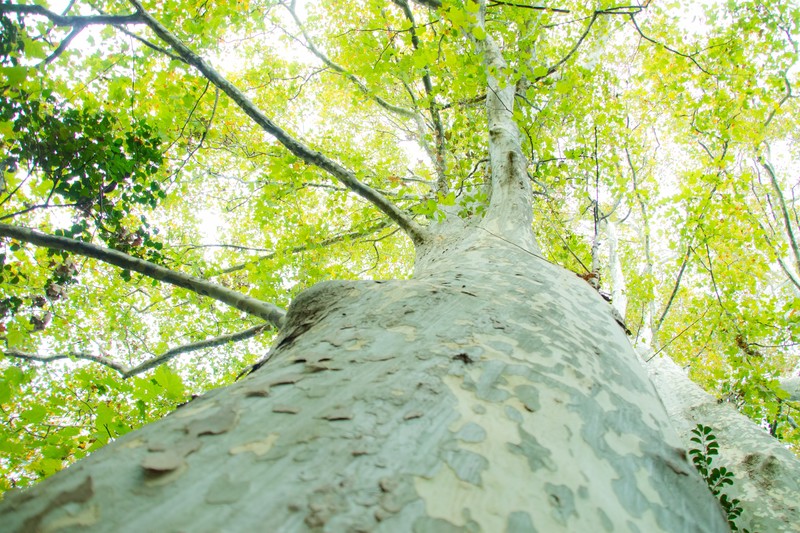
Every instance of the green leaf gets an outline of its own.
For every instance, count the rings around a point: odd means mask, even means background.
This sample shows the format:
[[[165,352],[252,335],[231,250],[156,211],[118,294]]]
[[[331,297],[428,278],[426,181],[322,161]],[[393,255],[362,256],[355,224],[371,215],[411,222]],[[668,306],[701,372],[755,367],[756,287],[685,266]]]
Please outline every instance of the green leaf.
[[[27,422],[32,423],[38,423],[45,419],[48,414],[47,410],[44,406],[38,405],[34,405],[24,411],[20,414],[21,418]]]
[[[166,365],[161,365],[156,370],[153,377],[158,384],[165,389],[168,397],[175,399],[183,398],[185,394],[185,386],[180,376],[173,371]]]

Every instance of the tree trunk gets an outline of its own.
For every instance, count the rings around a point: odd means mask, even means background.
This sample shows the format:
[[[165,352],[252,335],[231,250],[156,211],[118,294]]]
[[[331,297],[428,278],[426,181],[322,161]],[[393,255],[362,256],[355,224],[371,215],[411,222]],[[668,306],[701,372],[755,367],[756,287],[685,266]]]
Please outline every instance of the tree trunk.
[[[129,434],[30,490],[10,495],[1,508],[0,521],[8,531],[456,531],[726,531],[728,526],[718,505],[692,467],[645,372],[602,298],[579,277],[480,227],[465,227],[449,222],[420,254],[414,279],[403,281],[325,282],[301,294],[292,305],[266,365],[239,382],[195,400],[164,419]]]
[[[728,495],[741,501],[743,512],[737,521],[738,528],[761,532],[797,531],[800,526],[800,461],[777,440],[725,402],[720,402],[691,381],[675,362],[668,358],[659,356],[647,362],[648,372],[666,407],[671,420],[687,446],[691,446],[691,430],[700,424],[712,427],[719,446],[719,455],[714,458],[714,467],[724,467],[736,474],[735,483],[724,490]]]

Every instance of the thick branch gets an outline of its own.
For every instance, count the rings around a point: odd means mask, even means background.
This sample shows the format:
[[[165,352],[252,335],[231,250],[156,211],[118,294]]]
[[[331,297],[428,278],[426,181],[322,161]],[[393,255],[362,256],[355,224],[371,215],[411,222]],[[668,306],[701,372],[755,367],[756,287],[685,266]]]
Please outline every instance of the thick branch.
[[[57,26],[62,26],[81,27],[89,25],[112,25],[141,24],[146,21],[140,14],[116,15],[108,15],[104,14],[80,16],[71,16],[61,15],[39,5],[12,4],[2,3],[0,6],[0,13],[14,13],[44,16]]]
[[[107,357],[92,354],[82,353],[59,354],[49,355],[34,354],[13,350],[4,351],[5,356],[46,363],[63,359],[81,359],[101,364],[119,372],[124,379],[129,378],[156,367],[179,355],[190,352],[220,346],[232,342],[237,342],[251,338],[259,334],[269,327],[269,324],[261,324],[240,332],[223,335],[173,348],[134,367],[130,367],[115,361]]]
[[[427,241],[428,231],[417,223],[382,194],[357,179],[354,172],[319,152],[310,148],[290,135],[275,124],[239,89],[221,75],[201,57],[195,53],[159,22],[146,12],[138,0],[129,0],[154,33],[171,47],[183,59],[198,70],[217,87],[229,96],[239,108],[266,132],[273,136],[292,153],[302,160],[327,172],[351,190],[374,205],[400,226],[416,245]]]
[[[285,311],[272,304],[258,300],[197,277],[186,275],[115,250],[68,238],[50,235],[26,228],[4,224],[0,224],[0,236],[8,237],[39,246],[65,251],[92,258],[128,270],[134,271],[156,280],[171,284],[220,301],[252,315],[262,318],[277,328],[281,328]]]

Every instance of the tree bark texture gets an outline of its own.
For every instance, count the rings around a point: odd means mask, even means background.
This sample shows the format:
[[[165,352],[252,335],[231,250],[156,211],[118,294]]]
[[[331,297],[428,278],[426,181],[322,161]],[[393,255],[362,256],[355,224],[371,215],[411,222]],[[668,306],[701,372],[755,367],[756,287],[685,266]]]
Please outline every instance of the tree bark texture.
[[[162,420],[131,433],[27,491],[9,495],[0,508],[0,522],[7,531],[386,531],[514,531],[727,531],[720,508],[690,464],[651,383],[605,301],[581,278],[484,229],[454,224],[421,253],[414,279],[402,281],[324,282],[301,294],[293,303],[266,365],[235,384],[196,399]]]
[[[741,501],[743,513],[737,520],[738,527],[752,531],[787,532],[800,529],[800,461],[777,440],[725,402],[720,402],[691,381],[675,362],[665,357],[656,357],[647,363],[647,369],[667,409],[673,424],[688,447],[698,446],[690,442],[691,432],[699,423],[713,428],[719,447],[719,455],[715,456],[713,466],[726,468],[736,475],[733,485],[724,489],[728,495]]]

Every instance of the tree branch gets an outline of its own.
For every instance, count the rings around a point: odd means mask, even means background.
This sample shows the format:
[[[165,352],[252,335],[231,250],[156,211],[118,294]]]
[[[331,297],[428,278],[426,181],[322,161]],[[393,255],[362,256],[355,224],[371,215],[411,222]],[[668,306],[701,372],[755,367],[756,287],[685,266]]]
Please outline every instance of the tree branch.
[[[388,111],[407,118],[415,118],[416,111],[392,104],[372,93],[364,83],[354,75],[341,66],[331,60],[315,46],[311,38],[307,33],[296,12],[293,5],[283,5],[291,15],[303,36],[305,40],[304,46],[327,66],[331,69],[341,74],[346,78],[355,84],[358,89],[366,96],[374,101],[383,108]]]
[[[637,22],[635,18],[635,13],[631,13],[630,18],[636,30],[642,38],[651,43],[662,47],[668,51],[679,56],[689,59],[696,67],[709,76],[714,76],[711,72],[707,71],[694,57],[694,54],[685,54],[653,39],[644,34]]]
[[[773,168],[768,159],[769,158],[759,157],[759,161],[761,165],[767,172],[770,178],[770,182],[777,197],[784,223],[788,241],[795,257],[795,267],[800,275],[800,246],[795,235],[791,218],[788,211],[785,200]],[[769,154],[769,147],[767,144],[767,150]]]
[[[447,170],[445,144],[446,139],[441,116],[433,95],[433,86],[428,65],[425,65],[422,78],[424,87],[429,101],[429,110],[433,124],[436,142],[436,154],[434,161],[437,173],[437,183],[436,192],[446,195],[449,189],[449,184],[446,175]],[[401,8],[405,16],[411,25],[410,29],[412,45],[415,50],[419,49],[419,38],[416,32],[416,25],[412,10],[406,0],[393,0],[393,2]]]
[[[354,239],[366,236],[389,226],[388,221],[384,221],[364,230],[335,235],[327,239],[314,243],[308,243],[304,245],[293,247],[283,253],[294,254],[309,250],[326,247],[336,243],[350,239]],[[274,258],[278,253],[272,252],[252,260],[228,267],[216,273],[210,275],[209,277],[216,277],[221,275],[228,274],[245,269],[249,265],[254,265]]]
[[[215,70],[201,57],[195,53],[159,22],[146,12],[138,0],[129,0],[151,30],[189,64],[193,66],[217,87],[229,96],[239,108],[266,132],[274,137],[293,154],[302,160],[327,172],[351,190],[374,205],[400,226],[417,246],[428,240],[429,231],[414,221],[409,215],[400,209],[382,194],[357,179],[355,173],[319,152],[310,148],[290,135],[274,123],[240,90]]]
[[[237,342],[251,338],[261,333],[271,325],[269,324],[261,324],[243,331],[219,336],[191,343],[173,348],[134,367],[127,366],[104,356],[84,353],[78,353],[46,355],[28,353],[15,350],[5,350],[4,355],[10,357],[46,363],[63,359],[77,359],[91,361],[108,367],[120,373],[124,380],[156,367],[181,354],[219,346],[232,342]]]
[[[519,8],[558,13],[567,14],[572,12],[568,9],[547,7],[548,6],[539,6],[516,3],[517,2],[508,2],[496,0],[489,0],[489,3],[487,7],[502,6],[515,7]]]
[[[411,0],[415,3],[419,5],[431,8],[437,8],[441,7],[441,0]]]
[[[58,58],[68,47],[72,40],[79,35],[85,26],[81,25],[74,27],[72,31],[64,38],[55,50],[44,60],[42,64],[49,64]]]
[[[260,317],[279,329],[282,325],[285,311],[272,304],[258,300],[200,278],[180,273],[119,251],[68,238],[46,234],[27,228],[4,224],[0,224],[0,236],[8,237],[39,246],[65,251],[92,258],[128,270],[134,271],[156,280],[187,289],[198,294],[212,298],[252,315]]]
[[[146,21],[139,13],[124,15],[108,15],[104,14],[80,16],[71,16],[61,15],[50,10],[40,5],[10,4],[3,3],[0,6],[0,14],[11,13],[16,13],[26,15],[37,15],[44,16],[57,26],[68,26],[76,28],[91,25],[112,25],[141,24]]]
[[[583,32],[569,52],[560,60],[555,64],[548,68],[546,73],[535,78],[534,81],[538,81],[547,77],[557,71],[559,67],[568,61],[575,53],[588,35],[593,25],[596,21],[599,15],[604,13],[599,11],[595,11],[590,18],[589,22]]]
[[[660,316],[656,322],[654,329],[656,332],[659,331],[668,313],[680,287],[682,277],[687,266],[689,257],[691,253],[692,249],[688,248],[678,273],[673,289],[667,302]]]
[[[118,372],[124,376],[129,369],[127,366],[112,360],[106,357],[97,355],[81,353],[60,354],[48,355],[34,354],[10,349],[3,352],[5,356],[14,358],[47,363],[58,360],[65,359],[79,359],[91,361],[108,367]]]
[[[123,378],[128,378],[156,367],[177,356],[186,353],[203,349],[212,348],[233,342],[237,342],[251,338],[265,331],[272,324],[260,324],[245,330],[234,333],[226,334],[176,347],[168,350],[162,354],[146,361],[130,369],[123,374]]]
[[[498,79],[508,65],[496,41],[485,30],[485,1],[481,0],[477,26],[484,30],[484,40],[474,40],[482,57],[487,79],[486,113],[489,137],[488,148],[491,171],[489,203],[481,227],[532,253],[541,254],[532,232],[532,189],[528,178],[527,165],[522,149],[519,129],[513,115],[516,87],[508,78]]]

